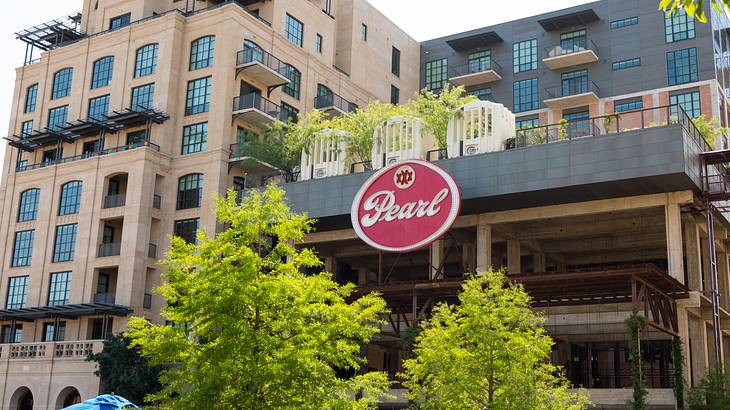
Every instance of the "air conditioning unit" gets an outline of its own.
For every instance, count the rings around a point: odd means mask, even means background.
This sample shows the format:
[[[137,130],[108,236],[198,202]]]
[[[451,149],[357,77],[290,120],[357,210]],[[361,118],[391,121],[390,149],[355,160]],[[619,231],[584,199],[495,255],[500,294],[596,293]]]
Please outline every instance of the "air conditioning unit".
[[[457,114],[449,122],[447,133],[447,148],[449,158],[472,155],[489,152],[498,151],[504,149],[506,140],[515,136],[515,115],[501,104],[488,101],[477,101],[462,106]]]
[[[413,159],[426,159],[428,152],[437,148],[433,134],[426,132],[424,122],[416,117],[406,116],[396,116],[382,122],[375,130],[373,137],[372,159],[373,169],[379,169],[404,160]]]
[[[348,134],[342,131],[329,129],[325,129],[316,133],[312,144],[303,150],[301,160],[301,170],[300,179],[305,180],[316,179],[345,174],[347,170],[346,165]]]

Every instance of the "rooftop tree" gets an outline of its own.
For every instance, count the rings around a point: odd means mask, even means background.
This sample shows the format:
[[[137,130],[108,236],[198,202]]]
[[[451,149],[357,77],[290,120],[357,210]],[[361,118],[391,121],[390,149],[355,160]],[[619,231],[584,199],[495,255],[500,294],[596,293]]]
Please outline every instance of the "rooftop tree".
[[[212,408],[237,409],[373,408],[378,397],[390,385],[385,373],[368,373],[344,378],[342,374],[356,374],[366,364],[360,350],[378,331],[379,318],[386,310],[385,300],[375,295],[367,295],[353,300],[353,285],[339,286],[328,273],[305,275],[302,270],[321,265],[317,256],[309,249],[296,249],[293,245],[312,229],[313,221],[290,210],[284,202],[284,190],[271,184],[264,192],[252,191],[238,206],[232,191],[226,199],[218,197],[216,214],[219,222],[229,228],[213,238],[199,231],[196,245],[175,237],[166,262],[165,283],[156,290],[169,302],[161,313],[171,325],[154,325],[139,317],[131,318],[128,334],[143,356],[156,365],[167,365],[159,377],[164,389],[148,398],[160,403],[163,408],[188,409]]]

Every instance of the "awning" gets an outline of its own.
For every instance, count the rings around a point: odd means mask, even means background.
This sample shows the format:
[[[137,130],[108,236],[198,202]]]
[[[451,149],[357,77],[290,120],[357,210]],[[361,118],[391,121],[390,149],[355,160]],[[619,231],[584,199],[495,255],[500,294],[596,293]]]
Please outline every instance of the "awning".
[[[134,313],[132,309],[128,307],[114,304],[100,303],[89,303],[87,304],[73,304],[58,306],[33,307],[29,308],[0,310],[0,320],[7,321],[12,320],[30,322],[40,319],[58,318],[75,319],[86,316],[107,315],[124,317]]]
[[[580,26],[600,20],[600,18],[593,9],[587,9],[581,11],[558,15],[539,20],[538,22],[547,32],[552,31],[565,29],[577,26]]]
[[[446,41],[451,48],[458,52],[463,52],[487,47],[491,45],[503,42],[503,39],[494,31],[488,31],[490,32],[481,33],[458,38]]]

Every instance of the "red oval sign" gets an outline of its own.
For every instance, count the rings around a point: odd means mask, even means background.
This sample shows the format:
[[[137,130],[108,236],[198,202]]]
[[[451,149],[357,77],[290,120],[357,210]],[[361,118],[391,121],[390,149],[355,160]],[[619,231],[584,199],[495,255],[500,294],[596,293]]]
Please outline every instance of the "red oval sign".
[[[461,199],[459,188],[451,176],[441,168],[429,162],[418,160],[407,160],[380,170],[368,179],[358,192],[352,204],[351,217],[353,227],[359,237],[369,245],[377,249],[389,252],[407,252],[419,249],[429,245],[446,233],[455,221],[460,211]]]

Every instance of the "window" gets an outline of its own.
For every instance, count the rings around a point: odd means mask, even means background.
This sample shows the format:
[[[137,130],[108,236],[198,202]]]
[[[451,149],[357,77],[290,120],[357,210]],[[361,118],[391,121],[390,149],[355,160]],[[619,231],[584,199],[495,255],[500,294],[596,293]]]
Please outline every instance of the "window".
[[[139,130],[141,131],[136,131],[128,132],[126,136],[126,145],[139,144],[143,144],[146,140],[146,131],[144,130]]]
[[[590,128],[589,111],[577,111],[579,112],[566,113],[562,118],[568,121],[567,128],[567,133],[570,138],[576,138],[585,136],[590,135]]]
[[[23,328],[22,324],[13,324],[9,325],[2,325],[2,343],[20,343],[22,340],[22,328]]]
[[[514,104],[514,112],[522,112],[537,109],[539,105],[538,84],[538,80],[536,77],[535,79],[531,79],[514,82],[513,88]]]
[[[636,25],[639,23],[639,19],[636,15],[635,17],[631,17],[618,20],[615,20],[610,23],[610,27],[613,31],[614,30],[634,25]]]
[[[304,28],[303,23],[286,13],[285,22],[285,36],[289,41],[298,46],[302,48],[303,40],[303,32]]]
[[[8,298],[5,302],[5,309],[20,309],[24,308],[28,298],[28,275],[24,276],[11,276],[8,280]]]
[[[587,48],[587,38],[585,29],[560,34],[560,45],[563,53],[567,53],[584,50]]]
[[[485,50],[480,52],[470,53],[467,58],[468,68],[468,73],[477,73],[486,71],[491,69],[491,50]]]
[[[138,49],[136,53],[135,67],[134,78],[136,78],[154,74],[156,70],[158,50],[158,44],[149,44]]]
[[[190,174],[179,178],[177,200],[177,210],[196,208],[200,207],[202,202],[203,184],[203,174]]]
[[[183,239],[189,243],[196,243],[196,233],[200,226],[200,222],[199,218],[192,218],[194,219],[177,220],[174,224],[174,235],[179,237]]]
[[[390,102],[392,104],[399,104],[400,94],[400,90],[396,87],[393,85],[391,85]]]
[[[282,91],[286,94],[298,100],[300,97],[301,75],[300,71],[294,67],[288,64],[284,64],[282,68],[282,74],[290,80],[290,82],[282,87]]]
[[[44,323],[43,329],[42,342],[65,341],[65,335],[66,321],[61,321],[59,322],[52,322]]]
[[[24,191],[20,194],[17,222],[22,222],[36,220],[40,194],[40,189],[36,188],[32,188]]]
[[[587,70],[581,70],[562,74],[561,73],[562,96],[567,96],[580,94],[588,92],[588,81]]]
[[[53,108],[49,110],[48,128],[52,130],[57,130],[67,122],[68,110],[68,105],[59,107]]]
[[[670,43],[687,39],[694,38],[695,36],[695,32],[694,19],[688,16],[684,9],[677,9],[672,13],[665,13],[665,28],[666,42]]]
[[[28,230],[24,231],[20,231],[15,233],[13,252],[13,257],[11,263],[12,267],[30,266],[32,262],[32,253],[34,241],[34,230]]]
[[[100,59],[95,62],[93,66],[91,85],[91,89],[101,88],[107,86],[111,83],[113,71],[114,61],[114,56],[108,56]]]
[[[282,101],[281,103],[281,107],[280,107],[284,118],[285,118],[289,121],[296,123],[298,120],[299,114],[299,110],[296,108]]]
[[[631,59],[614,62],[612,65],[612,70],[615,71],[621,70],[629,68],[636,67],[641,65],[641,59],[639,58],[635,58]]]
[[[635,99],[637,100],[623,101],[618,101],[614,103],[614,112],[618,113],[623,112],[643,109],[643,99]]]
[[[513,46],[513,63],[514,73],[516,73],[533,70],[537,69],[537,40],[535,39],[514,43]]]
[[[315,51],[318,53],[322,53],[323,41],[323,37],[319,34],[317,33],[315,37]]]
[[[492,92],[491,88],[483,88],[481,89],[477,89],[472,91],[472,95],[476,96],[479,100],[486,101],[491,101],[492,99]]]
[[[215,36],[208,36],[197,39],[191,43],[190,62],[189,70],[192,71],[212,66],[214,60]]]
[[[65,68],[55,73],[53,79],[52,93],[51,100],[56,99],[68,96],[70,93],[72,84],[73,68]]]
[[[671,95],[669,101],[671,108],[671,115],[676,118],[678,115],[678,111],[677,106],[681,106],[684,111],[692,118],[698,118],[701,114],[700,95],[699,91],[693,91]]]
[[[397,76],[400,76],[400,64],[401,54],[400,50],[395,47],[392,47],[391,66],[391,73]]]
[[[697,48],[691,48],[687,49],[679,50],[667,53],[668,86],[698,81],[697,52]]]
[[[200,123],[183,127],[183,138],[181,154],[190,154],[204,151],[206,147],[208,127],[208,122]]]
[[[82,190],[82,181],[72,181],[65,184],[61,187],[61,191],[58,215],[61,216],[71,214],[75,214],[79,212],[80,202]]]
[[[97,340],[106,339],[112,337],[113,319],[109,318],[106,322],[104,319],[92,319],[90,323],[91,327],[91,331],[90,340]]]
[[[29,135],[32,133],[33,129],[33,120],[29,120],[29,121],[22,122],[21,127],[21,134],[25,136]]]
[[[76,235],[77,233],[77,224],[68,224],[66,225],[60,225],[56,227],[54,250],[52,262],[66,262],[74,260]]]
[[[522,129],[538,127],[539,125],[539,118],[537,117],[533,117],[531,118],[525,118],[517,119],[516,122],[516,129],[518,130]]]
[[[442,89],[448,79],[448,59],[446,58],[427,62],[425,68],[425,86],[428,90],[437,91]]]
[[[85,158],[91,157],[91,156],[99,151],[100,145],[99,146],[100,142],[97,138],[97,140],[87,141],[83,143],[82,148],[82,156]]]
[[[368,37],[368,28],[366,24],[362,23],[361,26],[360,35],[361,33],[361,41],[362,41],[366,42]]]
[[[61,156],[57,150],[55,149],[51,149],[53,150],[47,150],[43,152],[42,157],[42,163],[46,164],[56,160],[60,158]]]
[[[69,298],[71,282],[71,274],[70,270],[65,272],[61,272],[51,273],[48,297],[48,306],[62,306],[69,303]]]
[[[212,77],[208,77],[194,80],[188,82],[185,115],[191,115],[208,112],[210,107],[210,101]]]
[[[24,113],[30,113],[35,112],[37,99],[38,84],[33,84],[27,88],[25,105],[24,109]]]
[[[100,120],[104,119],[109,111],[109,95],[105,95],[90,99],[88,105],[88,118]]]
[[[113,30],[121,28],[127,26],[131,23],[131,13],[127,13],[110,19],[110,30]]]
[[[133,88],[131,94],[131,99],[130,108],[134,110],[143,109],[149,109],[153,107],[153,103],[155,86],[153,83]]]

